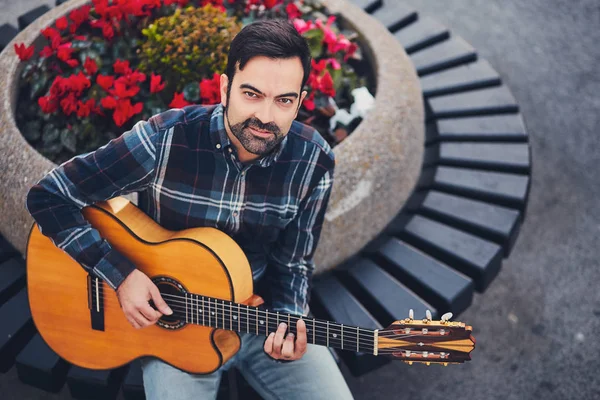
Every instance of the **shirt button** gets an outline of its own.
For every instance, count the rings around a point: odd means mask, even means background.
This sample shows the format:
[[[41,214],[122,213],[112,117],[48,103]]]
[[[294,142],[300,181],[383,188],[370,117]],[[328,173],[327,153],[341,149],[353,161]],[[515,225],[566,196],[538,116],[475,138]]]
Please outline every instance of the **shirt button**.
[[[229,153],[232,153],[232,149],[230,148],[228,148]]]
[[[221,145],[220,144],[216,144],[216,148],[219,149],[221,148]]]

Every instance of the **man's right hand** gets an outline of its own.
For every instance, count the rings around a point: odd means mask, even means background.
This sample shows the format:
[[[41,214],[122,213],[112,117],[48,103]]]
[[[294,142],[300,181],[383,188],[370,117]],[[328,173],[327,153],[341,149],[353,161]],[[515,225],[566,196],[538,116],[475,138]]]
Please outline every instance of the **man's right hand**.
[[[162,315],[172,315],[172,311],[163,299],[156,285],[152,282],[148,276],[139,270],[134,269],[118,287],[116,293],[124,313],[127,319],[134,328],[139,329],[155,324]],[[153,309],[149,304],[149,300],[153,301],[158,310]]]

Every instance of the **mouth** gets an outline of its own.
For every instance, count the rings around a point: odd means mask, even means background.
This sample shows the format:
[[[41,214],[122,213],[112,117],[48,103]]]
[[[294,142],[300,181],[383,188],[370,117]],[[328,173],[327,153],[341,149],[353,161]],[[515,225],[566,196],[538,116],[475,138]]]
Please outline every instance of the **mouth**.
[[[253,129],[255,128],[248,127],[248,128],[255,136],[264,137],[268,137],[273,136],[273,133],[269,131],[264,131]]]

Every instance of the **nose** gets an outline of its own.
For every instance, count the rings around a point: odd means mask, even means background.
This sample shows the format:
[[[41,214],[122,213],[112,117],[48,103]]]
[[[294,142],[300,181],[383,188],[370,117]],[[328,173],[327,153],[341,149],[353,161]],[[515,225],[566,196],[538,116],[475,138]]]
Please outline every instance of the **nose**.
[[[273,118],[274,112],[273,114],[272,106],[271,102],[267,101],[264,101],[260,106],[259,110],[255,113],[256,118],[260,120],[261,121],[263,125],[265,125],[269,123],[274,122]]]

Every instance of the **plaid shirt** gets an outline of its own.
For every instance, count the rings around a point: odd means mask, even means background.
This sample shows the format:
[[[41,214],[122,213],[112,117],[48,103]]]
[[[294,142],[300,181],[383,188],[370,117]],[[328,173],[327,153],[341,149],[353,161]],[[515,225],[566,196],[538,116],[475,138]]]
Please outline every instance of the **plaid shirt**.
[[[124,194],[138,192],[138,206],[165,229],[178,230],[194,227],[214,227],[230,235],[244,251],[250,262],[254,281],[264,288],[265,305],[274,310],[300,315],[308,313],[309,289],[314,266],[312,259],[318,242],[332,185],[335,160],[331,148],[316,130],[297,121],[293,122],[287,136],[272,153],[252,163],[242,164],[237,159],[236,151],[226,135],[223,108],[221,104],[209,106],[192,105],[181,109],[172,109],[135,124],[132,129],[93,152],[77,156],[51,171],[29,190],[26,207],[43,233],[87,270],[94,273],[115,289],[135,267],[126,257],[113,249],[83,217],[80,211],[83,207]]]

